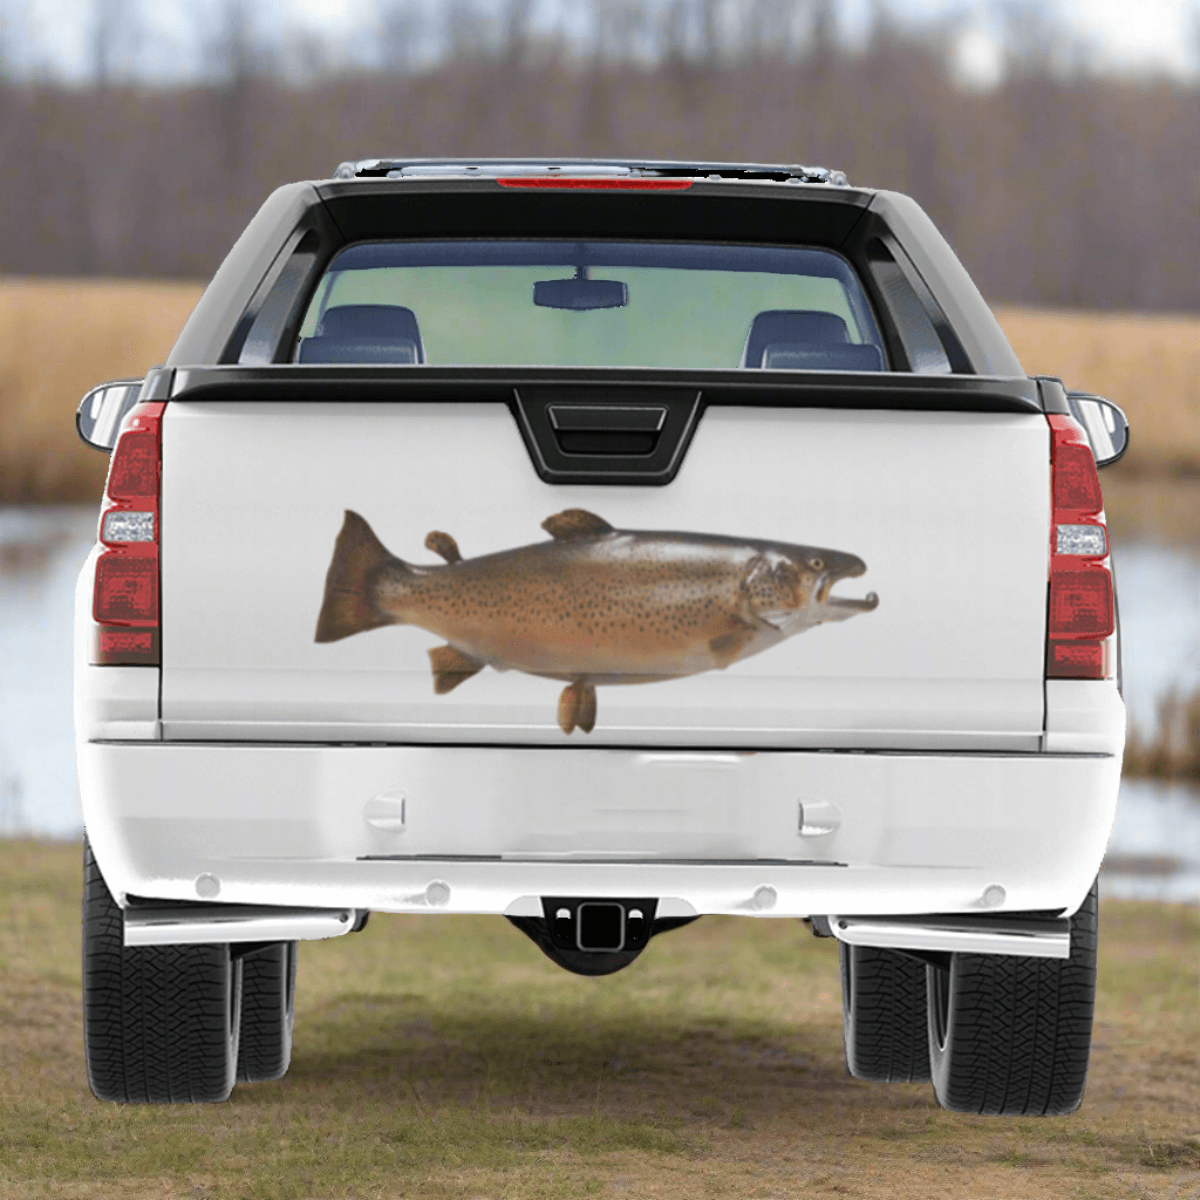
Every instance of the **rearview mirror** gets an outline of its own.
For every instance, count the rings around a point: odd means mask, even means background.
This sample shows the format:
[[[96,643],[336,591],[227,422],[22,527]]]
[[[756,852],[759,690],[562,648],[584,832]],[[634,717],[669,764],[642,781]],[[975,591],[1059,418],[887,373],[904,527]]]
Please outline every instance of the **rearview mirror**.
[[[1068,392],[1067,399],[1071,413],[1083,428],[1090,444],[1098,468],[1113,464],[1125,453],[1129,442],[1129,424],[1122,410],[1114,403],[1096,395],[1080,392]]]
[[[628,305],[628,290],[624,281],[584,278],[578,276],[574,278],[535,281],[533,297],[535,306],[574,311],[582,311],[623,307]]]
[[[82,440],[95,448],[108,452],[113,449],[120,423],[136,402],[144,381],[140,380],[134,381],[123,381],[100,385],[87,393],[80,404],[76,416],[77,431]]]

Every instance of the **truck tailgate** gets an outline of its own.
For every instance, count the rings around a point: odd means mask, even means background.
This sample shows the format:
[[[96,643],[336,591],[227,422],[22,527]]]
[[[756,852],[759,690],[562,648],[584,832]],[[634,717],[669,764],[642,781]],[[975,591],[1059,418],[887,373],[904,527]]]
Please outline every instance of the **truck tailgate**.
[[[712,405],[702,415],[675,479],[666,486],[548,483],[538,476],[510,407],[501,402],[336,402],[292,400],[284,387],[275,400],[172,400],[162,424],[162,720],[167,739],[993,750],[1036,751],[1042,735],[1049,510],[1049,433],[1044,417],[1034,413]],[[584,510],[582,533],[613,527],[612,554],[595,567],[573,618],[586,667],[517,647],[520,637],[537,638],[539,604],[579,565],[574,558],[539,575],[545,550],[505,559],[504,552],[554,543],[542,523],[569,510]],[[316,640],[334,559],[349,510],[400,565],[374,574],[365,610],[377,624]],[[866,572],[832,581],[827,597],[878,601],[792,633],[771,572],[802,550],[804,561],[787,568],[800,599],[821,552],[860,559]],[[398,598],[404,571],[438,584],[430,604],[471,607],[470,635],[445,635],[454,614],[427,617],[416,600]],[[631,581],[646,545],[669,560],[661,602]],[[691,553],[701,574],[726,559],[731,576],[708,591],[677,576]],[[689,622],[708,640],[710,663],[677,648]],[[591,732],[585,702],[564,695],[586,668],[595,687]],[[596,667],[600,641],[613,661],[607,674]],[[467,578],[473,572],[469,599],[449,585]]]

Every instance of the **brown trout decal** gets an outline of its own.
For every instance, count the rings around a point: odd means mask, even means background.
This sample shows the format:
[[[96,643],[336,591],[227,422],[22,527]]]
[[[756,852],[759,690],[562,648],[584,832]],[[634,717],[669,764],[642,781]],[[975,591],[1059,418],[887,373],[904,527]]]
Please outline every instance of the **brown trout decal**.
[[[552,540],[464,560],[452,536],[434,530],[424,542],[447,565],[415,566],[391,555],[359,514],[348,510],[334,548],[314,641],[324,644],[388,624],[414,624],[445,639],[447,644],[430,651],[435,693],[444,695],[487,666],[566,681],[558,706],[558,723],[567,735],[576,727],[590,733],[596,721],[596,686],[655,682],[725,668],[822,622],[842,620],[878,606],[874,592],[862,600],[830,597],[831,587],[840,579],[862,575],[867,567],[859,558],[842,552],[755,539],[687,533],[618,530],[585,509],[569,509],[542,522]]]

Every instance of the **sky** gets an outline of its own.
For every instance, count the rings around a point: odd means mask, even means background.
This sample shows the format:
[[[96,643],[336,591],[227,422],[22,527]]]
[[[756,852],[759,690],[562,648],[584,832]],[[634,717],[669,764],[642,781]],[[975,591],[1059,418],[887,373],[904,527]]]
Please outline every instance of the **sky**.
[[[1183,79],[1196,79],[1200,72],[1200,4],[1195,0],[1062,0],[1056,5],[1048,2],[1045,7],[1056,11],[1068,29],[1095,51],[1099,61],[1108,69],[1131,73],[1148,70]],[[966,28],[959,40],[960,70],[982,82],[996,80],[1000,67],[996,30],[983,4],[953,5],[937,0],[905,0],[896,9],[917,16],[934,16],[947,13],[955,6],[969,14]]]
[[[999,81],[1001,67],[997,13],[1005,4],[1028,12],[1053,11],[1073,36],[1088,47],[1092,60],[1108,70],[1132,73],[1148,71],[1194,81],[1200,74],[1200,0],[991,0],[889,0],[888,7],[903,21],[956,20],[959,30],[955,43],[956,66],[965,83],[985,87]],[[95,11],[106,5],[132,4],[140,9],[145,27],[138,46],[121,48],[116,57],[136,74],[161,80],[194,76],[203,69],[203,42],[220,12],[221,0],[0,0],[0,50],[14,67],[70,79],[81,79],[87,72],[89,31]],[[305,35],[310,45],[323,46],[333,61],[368,51],[381,0],[252,0],[255,25],[268,42],[287,23]],[[834,0],[843,37],[852,42],[863,29],[871,0]],[[572,10],[572,0],[534,0],[544,23],[553,23]],[[445,6],[445,0],[419,0],[431,14]],[[484,6],[498,7],[503,0],[478,0]]]

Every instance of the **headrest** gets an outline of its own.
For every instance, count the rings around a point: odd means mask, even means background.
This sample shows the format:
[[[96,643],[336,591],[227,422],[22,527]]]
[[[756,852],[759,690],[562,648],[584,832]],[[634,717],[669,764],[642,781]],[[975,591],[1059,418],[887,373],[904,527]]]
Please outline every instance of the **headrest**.
[[[751,324],[746,340],[740,365],[744,367],[761,367],[766,346],[772,343],[817,343],[846,344],[850,342],[849,330],[843,318],[829,312],[796,310],[767,310],[756,315]]]
[[[400,364],[416,364],[421,361],[418,355],[419,345],[410,338],[399,338],[382,340],[342,337],[317,336],[303,339],[300,344],[298,362],[303,363]]]
[[[764,369],[780,369],[826,371],[882,371],[884,367],[881,351],[875,345],[805,343],[788,342],[767,344],[761,364]]]
[[[315,331],[317,337],[326,336],[372,342],[382,342],[390,340],[405,340],[413,342],[417,348],[417,362],[424,362],[424,352],[416,317],[411,309],[403,306],[365,304],[332,306],[323,313]]]

